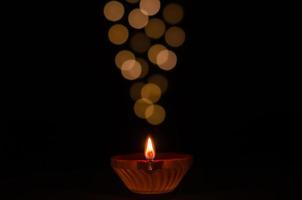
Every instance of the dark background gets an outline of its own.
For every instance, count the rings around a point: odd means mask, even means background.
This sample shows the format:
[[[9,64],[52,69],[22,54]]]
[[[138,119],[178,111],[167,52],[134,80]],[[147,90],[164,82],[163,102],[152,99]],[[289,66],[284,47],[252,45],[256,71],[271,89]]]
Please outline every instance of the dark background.
[[[110,169],[110,156],[121,153],[142,152],[146,134],[151,133],[155,139],[158,152],[185,152],[195,155],[194,166],[174,193],[165,199],[263,199],[296,199],[300,194],[300,169],[301,147],[299,137],[302,131],[300,106],[301,78],[296,69],[302,65],[297,63],[296,39],[297,27],[294,21],[296,13],[277,3],[267,5],[261,4],[216,3],[174,0],[182,3],[186,12],[184,21],[180,24],[187,32],[187,40],[184,46],[176,50],[179,60],[177,67],[173,72],[164,73],[169,80],[168,92],[160,102],[167,110],[167,120],[156,128],[135,117],[132,109],[133,103],[129,95],[130,83],[122,78],[114,64],[114,56],[119,49],[108,42],[106,34],[111,24],[101,16],[104,1],[80,2],[26,2],[13,4],[11,13],[7,15],[9,30],[7,66],[12,72],[7,84],[9,101],[7,108],[9,112],[1,139],[3,149],[1,153],[1,189],[12,198],[47,199],[109,199],[115,196],[127,199],[138,199],[129,193]]]

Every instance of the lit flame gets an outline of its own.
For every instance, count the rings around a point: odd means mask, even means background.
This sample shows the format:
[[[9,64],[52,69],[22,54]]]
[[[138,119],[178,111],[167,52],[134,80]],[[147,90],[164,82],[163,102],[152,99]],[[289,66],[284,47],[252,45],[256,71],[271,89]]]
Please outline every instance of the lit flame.
[[[145,148],[145,158],[148,160],[153,160],[155,157],[155,150],[151,137],[148,137]]]

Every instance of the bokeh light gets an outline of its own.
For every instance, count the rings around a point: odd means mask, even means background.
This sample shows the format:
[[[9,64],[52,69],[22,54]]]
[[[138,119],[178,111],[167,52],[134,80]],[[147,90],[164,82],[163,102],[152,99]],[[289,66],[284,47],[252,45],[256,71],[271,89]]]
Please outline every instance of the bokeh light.
[[[161,19],[155,18],[151,19],[150,19],[146,27],[145,28],[145,32],[147,36],[154,39],[158,39],[158,38],[162,37],[165,32],[166,27],[164,22]]]
[[[157,65],[162,69],[168,71],[172,69],[176,66],[177,62],[177,57],[175,53],[173,51],[169,50],[165,49],[167,50],[162,50],[157,56]]]
[[[125,79],[133,81],[139,79],[140,82],[134,81],[129,90],[131,98],[135,101],[133,108],[136,115],[140,118],[144,119],[152,125],[158,125],[165,121],[166,115],[165,107],[157,104],[160,100],[162,95],[168,90],[169,83],[166,77],[160,74],[153,74],[149,75],[150,71],[152,72],[150,64],[160,67],[154,70],[158,71],[160,69],[167,71],[174,69],[177,64],[177,56],[173,49],[182,46],[186,39],[186,34],[184,30],[176,25],[182,21],[184,16],[184,11],[182,5],[175,3],[169,3],[163,6],[159,0],[125,0],[124,2],[117,0],[108,0],[103,9],[103,12],[106,19],[112,22],[118,22],[109,28],[108,35],[110,42],[116,45],[121,45],[127,43],[128,50],[119,49],[115,57],[115,64],[120,70],[122,75]],[[126,15],[126,8],[123,4],[125,1],[134,5],[126,5],[132,7]],[[159,12],[162,6],[161,16],[159,16]],[[128,25],[124,24],[125,20],[128,21]],[[156,40],[160,40],[159,43],[156,44]]]
[[[161,95],[161,91],[160,87],[153,83],[148,83],[144,85],[141,91],[141,97],[149,100],[154,103],[155,103],[160,100]]]
[[[136,58],[136,60],[140,63],[142,71],[140,77],[138,78],[142,78],[146,77],[147,73],[148,75],[149,69],[149,65],[147,61],[145,59],[141,58]]]
[[[130,88],[130,94],[131,98],[135,101],[141,98],[141,90],[142,88],[145,84],[142,82],[136,82],[135,84],[134,82]]]
[[[115,63],[117,67],[121,69],[122,66],[124,62],[128,60],[132,60],[135,59],[135,56],[131,51],[127,50],[123,50],[119,51],[115,57]]]
[[[143,13],[142,13],[140,9],[136,8],[137,9],[134,9],[130,12],[128,16],[128,20],[130,25],[131,26],[136,29],[141,29],[145,27],[148,23],[148,16]]]
[[[104,8],[103,12],[105,17],[110,21],[114,21],[113,22],[120,20],[123,16],[125,11],[123,4],[117,1],[109,1],[104,7]]]
[[[119,24],[115,24],[109,29],[108,33],[108,37],[111,42],[116,45],[120,45],[126,42],[128,38],[129,34],[128,29],[123,25]]]
[[[153,64],[157,64],[157,57],[158,55],[161,51],[166,49],[166,47],[160,44],[156,44],[152,45],[148,51],[148,58]]]
[[[164,8],[163,13],[164,20],[168,23],[173,25],[178,23],[183,19],[183,15],[184,15],[183,9],[181,5],[174,3],[170,3],[172,4],[169,4]]]
[[[130,40],[130,45],[133,51],[134,51],[138,53],[142,53],[146,52],[149,48],[151,44],[151,43],[150,39],[146,36],[146,34],[142,32],[137,32],[139,33],[134,34],[132,38]]]
[[[167,91],[168,87],[168,81],[163,75],[159,74],[155,74],[153,75],[148,78],[148,82],[151,83],[155,84],[160,87],[162,93],[165,93]]]
[[[165,110],[162,106],[158,105],[149,105],[146,109],[145,113],[145,117],[147,121],[148,122],[153,125],[158,125],[162,123],[165,119],[166,115],[166,111]]]
[[[152,16],[156,14],[157,14],[160,9],[160,6],[161,4],[159,0],[140,0],[140,8],[141,10],[145,15]]]
[[[139,99],[135,102],[134,107],[134,111],[136,115],[140,118],[145,119],[146,108],[147,109],[151,104],[152,106],[152,102],[151,101],[147,99],[142,98],[140,99]]]
[[[168,44],[173,47],[178,47],[182,45],[184,43],[186,35],[185,34],[184,30],[182,28],[174,26],[168,29],[165,34],[165,39],[167,43]]]
[[[134,3],[132,4],[137,3],[140,1],[138,0],[125,0],[129,3]]]
[[[132,59],[124,62],[121,68],[121,72],[123,77],[128,80],[134,80],[140,77],[142,71],[140,63],[134,59]]]

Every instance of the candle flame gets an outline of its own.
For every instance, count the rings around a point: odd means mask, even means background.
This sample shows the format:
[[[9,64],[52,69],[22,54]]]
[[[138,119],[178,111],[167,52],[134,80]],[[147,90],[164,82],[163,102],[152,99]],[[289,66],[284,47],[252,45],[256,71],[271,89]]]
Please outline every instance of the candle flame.
[[[151,137],[148,137],[146,144],[145,151],[145,158],[148,160],[153,160],[155,157],[155,150]]]

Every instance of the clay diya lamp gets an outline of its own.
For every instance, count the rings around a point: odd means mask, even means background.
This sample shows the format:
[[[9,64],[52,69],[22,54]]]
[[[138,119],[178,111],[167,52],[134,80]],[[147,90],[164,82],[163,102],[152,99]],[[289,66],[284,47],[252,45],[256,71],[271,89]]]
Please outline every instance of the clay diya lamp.
[[[154,146],[150,137],[148,137],[145,149],[145,154],[141,153],[124,155],[119,155],[111,157],[111,165],[113,169],[128,189],[134,193],[143,194],[162,194],[172,192],[179,184],[191,166],[192,164],[192,156],[187,154],[167,153],[160,153],[156,154]]]

